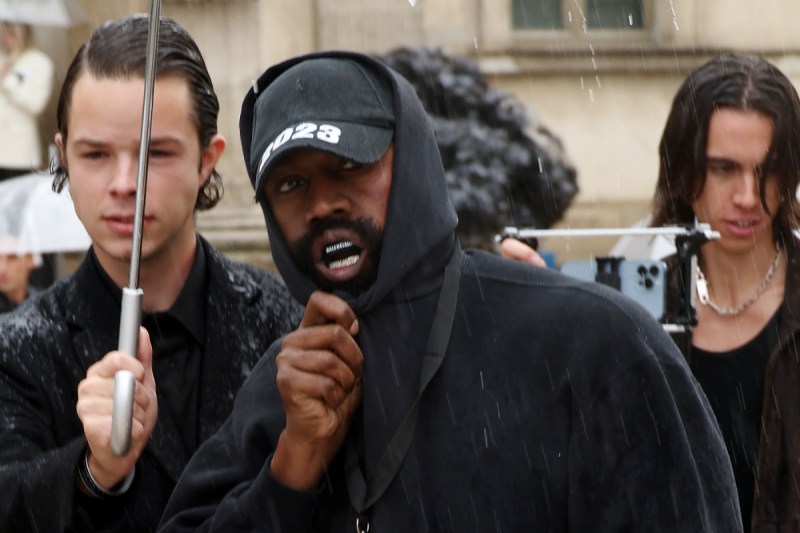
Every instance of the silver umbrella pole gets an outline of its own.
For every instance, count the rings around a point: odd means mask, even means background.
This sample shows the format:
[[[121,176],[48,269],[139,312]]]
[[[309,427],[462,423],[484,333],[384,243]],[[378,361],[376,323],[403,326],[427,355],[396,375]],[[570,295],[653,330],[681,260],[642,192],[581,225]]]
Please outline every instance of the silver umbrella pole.
[[[139,286],[139,271],[141,255],[143,224],[152,118],[157,48],[161,6],[161,0],[152,0],[148,33],[145,72],[145,83],[139,151],[134,225],[128,287],[123,288],[118,346],[120,351],[135,357],[138,353],[138,337],[141,318],[143,292]],[[125,456],[130,450],[134,400],[135,378],[133,372],[122,370],[116,373],[115,382],[110,440],[110,446],[113,453],[118,456]]]

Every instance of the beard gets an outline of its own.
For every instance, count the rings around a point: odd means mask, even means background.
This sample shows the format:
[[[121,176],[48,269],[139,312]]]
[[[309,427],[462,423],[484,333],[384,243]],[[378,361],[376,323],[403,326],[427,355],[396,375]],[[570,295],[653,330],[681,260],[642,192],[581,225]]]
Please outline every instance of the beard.
[[[343,291],[354,296],[358,296],[369,288],[377,278],[378,266],[383,240],[383,232],[373,220],[366,218],[361,218],[354,220],[344,220],[332,218],[328,218],[313,222],[308,232],[289,246],[290,253],[295,263],[301,271],[313,279],[319,288],[326,292]],[[361,254],[365,262],[358,275],[353,278],[342,281],[334,281],[322,275],[315,267],[316,262],[313,256],[312,243],[324,232],[331,229],[347,229],[357,234],[363,246]]]

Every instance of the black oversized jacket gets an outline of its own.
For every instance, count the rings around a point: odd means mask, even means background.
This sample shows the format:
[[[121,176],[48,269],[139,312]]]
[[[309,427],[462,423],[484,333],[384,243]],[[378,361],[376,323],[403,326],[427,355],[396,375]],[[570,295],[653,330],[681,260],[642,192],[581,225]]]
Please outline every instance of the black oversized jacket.
[[[118,345],[119,305],[101,284],[87,256],[76,272],[30,300],[0,322],[0,531],[16,532],[107,531],[154,531],[172,489],[189,458],[175,423],[162,409],[151,439],[137,464],[134,483],[126,495],[111,500],[91,501],[77,494],[75,487],[76,467],[87,445],[76,411],[78,383],[85,377],[87,368]],[[217,430],[230,412],[236,391],[269,344],[297,322],[298,313],[283,284],[274,276],[257,269],[227,260],[201,238],[207,262],[206,335],[198,402],[198,432],[202,441]]]
[[[346,443],[319,488],[296,492],[277,483],[267,465],[286,420],[275,383],[277,343],[260,361],[238,395],[231,418],[198,451],[184,471],[165,513],[162,531],[345,532],[355,529],[355,515],[345,483],[345,449],[358,449],[361,461],[371,473],[419,391],[420,369],[444,277],[442,270],[453,252],[461,269],[454,319],[444,362],[422,395],[411,446],[387,490],[369,510],[372,532],[594,531],[737,531],[741,529],[732,470],[710,407],[676,347],[644,309],[605,288],[480,252],[460,252],[454,233],[456,218],[447,196],[444,174],[431,127],[409,84],[386,69],[394,84],[396,125],[393,178],[377,281],[359,297],[343,295],[359,317],[357,340],[365,358],[362,405],[349,432],[355,448]],[[291,293],[304,303],[315,286],[293,263],[266,205],[273,255]],[[292,61],[271,68],[257,84],[261,89]],[[242,118],[243,146],[250,147],[247,113]],[[245,154],[247,162],[256,162],[260,154]],[[383,68],[365,57],[349,55]]]

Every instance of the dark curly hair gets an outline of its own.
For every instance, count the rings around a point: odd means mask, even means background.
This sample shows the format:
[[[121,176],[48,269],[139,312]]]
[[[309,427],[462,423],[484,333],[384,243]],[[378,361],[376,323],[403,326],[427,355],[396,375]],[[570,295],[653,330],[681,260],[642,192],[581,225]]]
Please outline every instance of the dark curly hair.
[[[694,70],[683,83],[674,99],[659,147],[660,168],[654,201],[653,226],[691,223],[695,219],[691,203],[704,187],[706,176],[706,153],[710,120],[717,109],[729,109],[758,112],[770,118],[773,125],[773,138],[766,160],[767,167],[760,174],[760,193],[762,206],[769,213],[766,203],[764,181],[771,174],[777,176],[780,203],[773,222],[773,237],[779,246],[791,241],[791,233],[798,225],[800,212],[796,194],[800,173],[800,99],[790,80],[776,67],[761,57],[742,54],[728,54],[719,56]]]
[[[149,22],[149,17],[143,13],[104,23],[96,29],[88,41],[79,48],[65,76],[59,97],[57,109],[57,127],[65,145],[67,139],[70,107],[73,89],[80,76],[85,72],[97,78],[123,79],[144,78]],[[160,22],[156,66],[156,77],[171,75],[182,77],[188,83],[194,106],[192,116],[200,138],[201,149],[205,149],[214,135],[218,133],[217,124],[219,102],[206,66],[198,46],[185,29],[171,19],[161,18]],[[218,203],[224,192],[221,175],[214,169],[199,191],[195,206],[198,210],[209,209]],[[57,154],[51,164],[51,171],[54,176],[53,189],[60,193],[68,179],[68,173]]]

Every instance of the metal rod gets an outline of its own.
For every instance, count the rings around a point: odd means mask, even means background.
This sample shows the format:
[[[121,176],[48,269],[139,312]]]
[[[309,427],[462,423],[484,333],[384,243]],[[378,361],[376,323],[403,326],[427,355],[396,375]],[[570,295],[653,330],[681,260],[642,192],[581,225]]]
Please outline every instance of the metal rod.
[[[139,282],[139,272],[141,253],[144,212],[151,132],[154,88],[156,73],[157,52],[161,4],[161,0],[152,0],[146,57],[145,74],[145,91],[144,95],[138,161],[137,186],[133,237],[129,276],[129,288],[137,289]]]
[[[161,0],[152,0],[148,32],[144,84],[144,94],[138,160],[136,199],[129,277],[129,287],[123,288],[118,348],[122,352],[136,358],[138,351],[138,335],[141,319],[143,292],[139,287],[139,272],[141,256],[143,225],[153,106],[153,99],[156,73],[157,51],[160,20]],[[125,456],[130,451],[135,386],[135,379],[130,371],[121,370],[116,373],[111,423],[110,446],[113,453],[118,456]]]
[[[660,235],[669,236],[683,235],[695,230],[695,228],[675,227],[651,228],[593,228],[571,229],[553,229],[549,230],[508,227],[504,229],[503,236],[510,237],[530,238],[535,237],[585,237],[608,236],[656,236]],[[711,230],[707,224],[699,224],[696,229],[708,234],[710,238],[719,238],[719,233]]]

